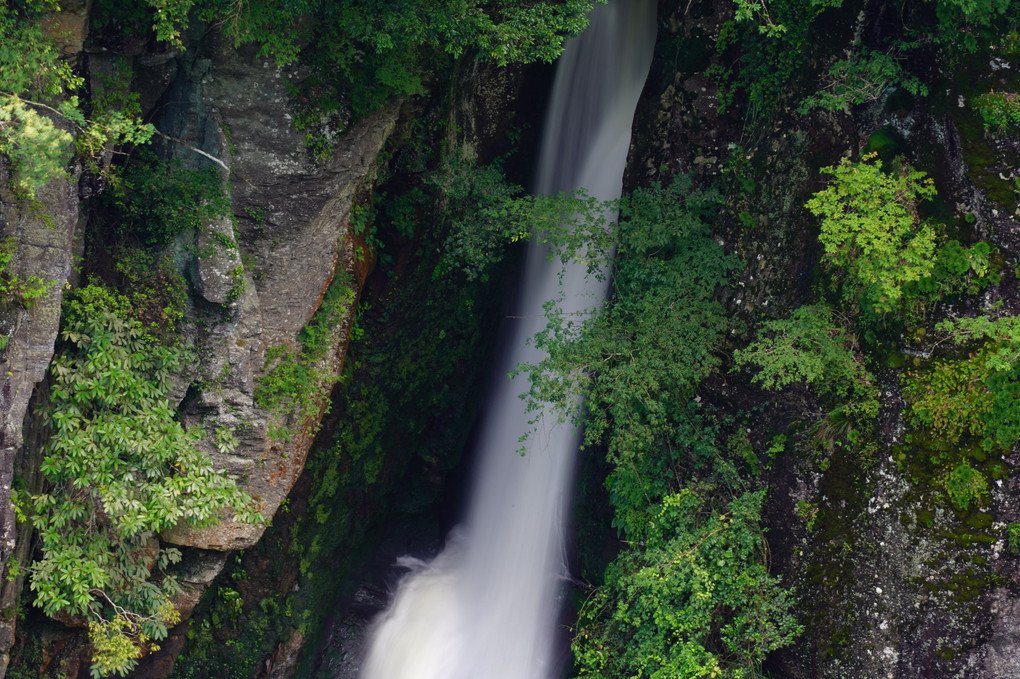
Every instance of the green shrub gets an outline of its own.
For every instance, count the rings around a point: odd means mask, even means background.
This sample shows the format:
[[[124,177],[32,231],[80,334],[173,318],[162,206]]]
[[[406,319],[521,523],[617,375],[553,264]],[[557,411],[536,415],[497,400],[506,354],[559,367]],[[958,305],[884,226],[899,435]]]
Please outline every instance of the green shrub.
[[[910,405],[909,421],[912,426],[929,430],[936,436],[933,444],[937,450],[952,450],[964,435],[976,438],[985,450],[1010,450],[1020,439],[1020,319],[1010,317],[995,319],[982,316],[945,321],[936,326],[938,330],[949,333],[948,338],[959,345],[976,345],[966,357],[937,360],[927,370],[909,371],[902,376],[904,397]]]
[[[977,362],[978,378],[987,394],[978,401],[988,407],[981,414],[983,426],[980,431],[983,446],[987,449],[997,447],[1007,451],[1020,440],[1020,319],[1013,317],[993,319],[985,316],[944,321],[936,326],[938,330],[950,333],[950,339],[959,345],[978,343],[978,348],[967,361]]]
[[[479,278],[484,281],[492,267],[501,261],[509,245],[535,236],[548,242],[555,251],[566,257],[589,245],[592,238],[600,234],[602,204],[581,192],[539,196],[525,195],[523,188],[507,181],[498,162],[483,166],[458,158],[447,158],[438,170],[428,177],[427,186],[436,194],[443,209],[439,233],[445,233],[443,252],[435,271],[436,278],[459,272],[470,281]],[[595,248],[604,248],[606,243],[598,243]]]
[[[964,434],[980,437],[985,433],[985,416],[991,407],[993,398],[984,384],[988,375],[986,367],[987,354],[979,353],[966,359],[937,361],[926,371],[906,371],[903,376],[903,396],[909,404],[908,420],[913,427],[928,428],[936,435],[939,447],[951,447],[956,445]]]
[[[977,111],[981,117],[986,131],[994,135],[1003,136],[1020,130],[1020,97],[1017,93],[992,91],[975,97],[972,101],[972,105]]]
[[[51,429],[40,468],[48,490],[33,498],[33,522],[38,533],[43,556],[32,564],[30,587],[35,593],[35,604],[49,614],[83,615],[96,626],[96,668],[123,674],[136,663],[121,636],[138,643],[163,637],[174,616],[168,600],[180,590],[174,578],[164,573],[157,579],[149,576],[181,558],[177,549],[159,547],[153,536],[183,521],[200,526],[215,523],[226,509],[233,510],[240,521],[261,520],[250,499],[228,476],[215,470],[196,446],[200,433],[184,431],[167,399],[172,387],[172,378],[186,359],[181,349],[156,342],[130,314],[130,301],[94,284],[80,290],[65,302],[60,349],[51,364],[52,387],[45,418]],[[111,656],[103,656],[104,643],[111,648]]]
[[[816,193],[805,205],[811,212],[822,219],[819,238],[825,249],[825,262],[840,286],[844,298],[855,306],[867,303],[877,314],[897,310],[906,284],[917,281],[929,275],[933,269],[936,238],[935,228],[918,221],[915,201],[935,197],[934,183],[922,173],[906,167],[888,173],[882,172],[882,162],[867,155],[861,162],[853,163],[844,158],[838,166],[823,168],[833,179],[825,189]]]
[[[766,389],[777,390],[797,382],[804,382],[814,387],[830,407],[860,422],[868,422],[877,416],[879,404],[873,377],[865,367],[856,340],[846,330],[830,308],[823,304],[798,307],[789,319],[769,321],[763,325],[759,338],[743,349],[734,352],[735,368],[753,365],[761,370],[751,379]]]
[[[581,609],[573,645],[579,678],[594,679],[723,676],[752,678],[767,653],[790,643],[800,630],[788,610],[791,603],[789,593],[780,587],[778,579],[768,575],[759,520],[764,493],[749,492],[717,505],[708,500],[712,490],[690,486],[668,496],[648,510],[648,521],[635,537],[635,547],[624,551],[607,569],[605,584],[590,595]]]
[[[135,235],[150,246],[169,245],[179,234],[191,232],[216,217],[229,213],[229,202],[223,190],[218,170],[212,166],[199,170],[186,169],[177,161],[168,162],[160,159],[152,152],[137,152],[124,168],[119,182],[102,197],[113,212],[113,217],[122,233]]]
[[[692,188],[690,177],[677,177],[672,183],[640,189],[621,202],[619,224],[606,230],[599,226],[549,237],[561,257],[585,256],[587,262],[601,262],[608,252],[618,251],[613,264],[614,293],[604,309],[585,318],[567,317],[552,304],[547,305],[548,327],[534,342],[550,354],[536,366],[519,366],[530,372],[532,408],[559,407],[568,418],[585,417],[585,441],[605,449],[609,469],[605,484],[614,509],[612,524],[628,538],[627,542],[581,610],[573,646],[578,676],[594,678],[680,676],[752,676],[767,651],[788,644],[798,629],[789,613],[790,597],[768,573],[762,559],[762,531],[758,522],[763,493],[747,490],[753,483],[741,470],[754,474],[759,462],[747,434],[730,430],[705,411],[695,396],[700,383],[720,364],[718,350],[729,322],[714,294],[738,265],[711,237],[711,219],[718,214],[719,197],[716,191]],[[582,414],[577,395],[586,396]]]
[[[584,254],[590,260],[604,258],[616,242],[617,255],[614,261],[614,296],[605,310],[585,320],[568,319],[553,305],[548,307],[549,326],[535,338],[535,344],[550,356],[536,366],[521,366],[530,371],[532,408],[538,410],[547,402],[564,407],[570,417],[579,417],[577,395],[587,395],[586,442],[606,445],[610,461],[625,467],[630,459],[650,454],[661,440],[670,438],[685,399],[692,398],[699,382],[719,364],[717,349],[728,323],[722,306],[713,298],[717,288],[738,265],[710,236],[709,217],[717,210],[719,197],[714,191],[692,189],[690,177],[678,177],[669,185],[636,190],[621,204],[619,225],[608,233],[600,228],[591,230],[598,238]],[[564,256],[581,251],[580,244],[566,244]]]
[[[959,241],[950,240],[938,249],[931,275],[916,281],[915,289],[905,293],[910,297],[914,291],[935,300],[954,294],[976,294],[989,285],[998,282],[998,275],[992,265],[993,246],[986,242],[978,242],[966,248]]]
[[[935,4],[938,24],[935,36],[936,41],[957,51],[972,53],[997,41],[1011,30],[1015,31],[1020,23],[1020,4],[1015,0],[937,0]]]
[[[39,26],[39,13],[57,10],[56,2],[0,3],[0,98],[0,152],[10,160],[13,167],[11,187],[31,199],[36,191],[52,179],[64,176],[71,153],[72,134],[61,127],[71,128],[84,142],[78,149],[88,158],[98,155],[114,144],[126,143],[139,144],[148,141],[153,132],[152,126],[142,122],[133,110],[111,110],[88,120],[75,92],[84,85],[84,79],[73,73],[70,61],[63,58],[57,45]],[[61,121],[61,126],[54,123],[53,115]]]
[[[0,81],[0,151],[12,161],[14,172],[12,178],[13,187],[30,195],[51,179],[64,175],[71,137],[69,133],[55,126],[50,119],[39,113],[39,107],[24,98],[34,95],[48,101],[64,92],[80,87],[83,81],[72,73],[69,63],[61,59],[58,48],[43,32],[36,21],[4,3],[0,7]]]
[[[981,473],[971,467],[966,462],[962,462],[945,478],[945,487],[954,505],[963,510],[967,510],[971,503],[979,501],[981,497],[987,494],[987,482]]]
[[[331,74],[328,82],[342,82],[342,93],[325,95],[325,110],[335,109],[338,101],[347,101],[356,118],[365,115],[392,97],[422,94],[428,77],[452,60],[470,52],[500,65],[538,61],[550,62],[561,53],[563,40],[580,32],[587,23],[587,14],[596,0],[539,0],[535,2],[472,0],[452,4],[435,0],[399,0],[382,4],[371,0],[351,0],[341,3],[318,0],[254,0],[240,4],[231,0],[205,0],[199,16],[222,25],[224,32],[238,44],[251,42],[259,46],[259,56],[273,56],[281,65],[295,61],[299,56],[316,64],[320,72]]]
[[[115,268],[119,276],[118,288],[124,290],[130,306],[130,316],[139,321],[147,333],[165,340],[174,341],[179,322],[183,319],[188,299],[187,283],[177,269],[173,259],[168,256],[160,257],[141,249],[123,248],[114,252]]]
[[[869,50],[850,58],[838,60],[823,77],[823,87],[800,103],[798,111],[803,114],[815,108],[830,111],[840,111],[851,106],[878,100],[887,88],[894,85],[900,86],[912,94],[925,96],[928,89],[915,78],[906,76],[894,54]]]

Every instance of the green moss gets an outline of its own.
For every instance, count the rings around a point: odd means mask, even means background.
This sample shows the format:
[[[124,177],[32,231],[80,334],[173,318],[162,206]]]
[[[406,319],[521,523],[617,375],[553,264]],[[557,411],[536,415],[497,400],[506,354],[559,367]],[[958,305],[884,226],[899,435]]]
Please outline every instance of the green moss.
[[[910,151],[910,146],[900,133],[889,124],[872,133],[861,152],[862,156],[876,152],[886,167],[891,167],[892,160],[896,157],[905,155]]]
[[[987,73],[987,66],[984,62],[985,55],[975,53],[958,70],[959,75],[952,85],[953,91],[963,96],[971,105],[962,107],[952,106],[947,107],[959,133],[963,158],[966,165],[966,176],[992,200],[1010,211],[1016,206],[1018,197],[1012,182],[1000,177],[1002,156],[991,139],[985,133],[985,122],[979,109],[972,105],[992,89],[1002,89],[1002,84],[996,79],[974,78],[973,73]],[[1006,72],[1006,88],[1012,91],[1020,90],[1020,74]]]
[[[886,367],[898,370],[907,366],[907,355],[894,348],[886,353],[884,361]]]
[[[859,551],[866,546],[857,544],[858,533],[853,527],[854,518],[865,513],[870,492],[865,486],[865,476],[855,456],[838,446],[830,458],[830,463],[820,483],[819,492],[822,498],[813,517],[812,534],[812,553],[803,573],[802,592],[811,592],[798,603],[798,617],[812,632],[812,637],[818,641],[816,652],[827,658],[843,658],[851,646],[856,624],[854,607],[845,605],[856,583],[857,572],[855,562]],[[840,615],[833,615],[833,611],[840,611]]]
[[[964,524],[973,531],[985,531],[989,529],[995,521],[995,517],[990,513],[978,511],[973,511],[968,513],[964,519]]]

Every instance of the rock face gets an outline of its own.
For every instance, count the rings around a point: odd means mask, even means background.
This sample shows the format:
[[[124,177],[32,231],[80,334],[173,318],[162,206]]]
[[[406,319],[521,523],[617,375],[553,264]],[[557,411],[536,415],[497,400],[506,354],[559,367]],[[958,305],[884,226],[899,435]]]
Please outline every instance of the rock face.
[[[23,427],[32,393],[43,380],[53,353],[59,322],[62,292],[71,270],[73,242],[79,225],[79,205],[76,173],[65,179],[55,179],[37,192],[37,204],[31,206],[7,192],[8,176],[0,158],[0,239],[12,238],[17,244],[16,254],[7,271],[20,277],[39,276],[49,285],[47,292],[27,307],[14,303],[0,309],[0,335],[6,344],[0,351],[0,562],[6,565],[16,550],[23,555],[28,554],[28,544],[19,544],[11,493],[16,464],[24,441]],[[8,660],[8,652],[13,642],[14,623],[13,612],[0,618],[0,678],[4,673]],[[4,579],[0,603],[0,610],[12,611],[24,578]]]
[[[388,106],[343,133],[329,159],[318,160],[307,151],[303,134],[292,127],[287,82],[298,75],[254,56],[254,50],[237,50],[214,34],[208,44],[181,58],[178,74],[164,99],[168,102],[156,124],[173,155],[189,166],[217,165],[230,192],[232,217],[215,220],[198,234],[190,267],[197,294],[186,339],[200,350],[202,384],[183,412],[186,424],[204,426],[207,431],[227,430],[240,441],[236,449],[218,448],[209,440],[207,447],[215,465],[243,481],[244,488],[257,500],[266,519],[270,519],[302,470],[313,432],[325,407],[331,380],[316,385],[314,412],[267,412],[254,402],[255,382],[266,370],[266,350],[282,347],[299,351],[298,334],[314,314],[334,276],[345,276],[357,295],[355,236],[349,219],[356,195],[370,190],[377,155],[396,124],[398,105]],[[256,543],[265,526],[228,521],[200,530],[183,527],[164,533],[163,539],[179,545],[218,550],[242,549]],[[333,329],[332,348],[316,369],[325,374],[338,375],[346,336],[346,322]]]
[[[315,407],[268,411],[255,403],[256,380],[266,372],[266,351],[277,346],[299,351],[298,335],[320,304],[334,277],[343,279],[356,298],[368,269],[349,216],[356,199],[369,197],[378,155],[395,125],[400,102],[393,103],[339,135],[330,158],[318,160],[307,151],[303,134],[293,129],[287,83],[293,74],[254,57],[254,51],[237,51],[214,33],[207,43],[194,45],[186,52],[145,53],[136,44],[128,54],[104,53],[93,55],[96,92],[102,88],[103,75],[132,67],[143,104],[161,111],[155,120],[164,152],[189,167],[216,166],[232,199],[230,213],[207,224],[188,242],[179,241],[173,248],[178,263],[194,284],[183,340],[195,348],[200,361],[181,377],[175,397],[182,401],[182,422],[204,427],[209,436],[202,444],[217,466],[237,478],[258,504],[268,523],[302,470],[312,436],[327,405],[329,391],[340,370],[355,303],[330,330],[327,349],[313,367],[319,377],[308,396]],[[17,543],[10,493],[16,458],[21,452],[28,401],[51,361],[59,320],[61,294],[70,273],[80,204],[76,176],[44,187],[32,209],[5,193],[0,194],[0,235],[13,237],[19,246],[10,272],[41,276],[52,284],[47,294],[29,307],[0,309],[0,332],[7,339],[0,355],[0,554],[5,562],[18,547],[22,563],[30,560],[28,540]],[[177,601],[185,618],[226,562],[222,551],[248,548],[258,540],[266,526],[227,521],[202,530],[180,527],[161,536],[164,542],[198,549],[186,550],[185,594]],[[70,56],[82,49],[90,2],[53,17],[54,31],[77,25],[64,49]],[[13,636],[13,620],[0,621],[0,678],[4,673]],[[4,583],[3,608],[12,612],[23,580]],[[7,186],[6,169],[0,166],[0,185]],[[54,636],[63,650],[68,637]]]
[[[1020,676],[1020,637],[1016,634],[1020,583],[1020,558],[1009,549],[1007,527],[1019,521],[1017,451],[983,462],[985,470],[997,463],[1006,477],[992,483],[980,507],[956,508],[947,499],[939,479],[917,472],[929,451],[903,437],[907,405],[899,392],[902,368],[875,367],[883,392],[879,440],[874,449],[854,455],[821,451],[818,443],[805,440],[768,475],[771,497],[766,514],[772,569],[797,589],[799,621],[807,627],[794,646],[774,654],[765,665],[771,676],[810,679],[957,677],[1002,678]],[[655,176],[660,165],[708,179],[744,167],[756,184],[749,201],[737,192],[730,196],[734,225],[740,212],[755,223],[717,236],[728,244],[738,240],[745,267],[732,289],[721,292],[737,318],[786,317],[791,309],[812,298],[813,267],[819,259],[816,222],[803,210],[804,201],[825,182],[817,169],[856,154],[880,131],[906,141],[897,151],[936,180],[943,219],[969,232],[968,238],[993,242],[1004,260],[1001,280],[956,314],[1019,313],[1015,267],[1020,258],[1020,206],[1006,184],[1016,180],[1017,136],[993,140],[961,112],[977,81],[1008,92],[1020,86],[1015,67],[981,64],[961,75],[947,74],[946,107],[921,100],[893,103],[889,88],[879,101],[837,113],[794,114],[796,94],[780,104],[764,129],[749,132],[739,104],[720,114],[717,83],[703,74],[718,57],[710,49],[726,11],[717,6],[710,14],[678,13],[668,21],[678,42],[678,68],[663,67],[651,80],[639,111],[629,181]],[[767,413],[756,423],[762,430],[796,436],[787,424],[819,421],[822,407],[805,393],[789,392],[781,403],[761,403]],[[732,379],[707,387],[719,401],[744,406],[766,397],[737,389]],[[858,33],[881,30],[871,8],[858,16]],[[832,36],[831,49],[842,50],[839,36]]]

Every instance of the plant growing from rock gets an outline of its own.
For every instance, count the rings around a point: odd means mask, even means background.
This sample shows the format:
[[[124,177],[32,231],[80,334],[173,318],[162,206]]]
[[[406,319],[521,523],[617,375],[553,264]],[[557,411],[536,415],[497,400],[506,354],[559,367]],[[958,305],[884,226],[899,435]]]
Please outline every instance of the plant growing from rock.
[[[874,378],[866,368],[856,340],[846,329],[843,321],[825,304],[798,307],[788,319],[770,321],[764,324],[757,339],[745,348],[734,352],[734,367],[754,366],[760,369],[751,380],[770,390],[778,390],[798,382],[809,384],[835,413],[868,427],[879,411],[878,391],[874,385]]]
[[[749,492],[727,499],[718,497],[715,489],[691,485],[648,508],[648,520],[634,536],[635,546],[621,554],[607,569],[605,584],[593,592],[581,608],[573,645],[579,678],[594,679],[717,676],[752,677],[767,653],[790,643],[800,630],[788,610],[792,599],[765,567],[761,528],[758,524],[764,492]]]
[[[960,509],[966,511],[972,502],[978,502],[987,492],[987,483],[983,475],[978,471],[974,469],[966,462],[961,462],[946,477],[944,483],[947,492],[952,502]]]
[[[166,246],[179,235],[195,230],[214,218],[229,213],[229,201],[223,189],[217,169],[212,166],[197,170],[186,168],[177,161],[164,161],[148,150],[135,154],[123,170],[111,190],[104,193],[102,200],[113,213],[121,233],[134,235],[151,247]]]
[[[21,277],[11,274],[7,269],[14,256],[16,242],[12,236],[0,241],[0,309],[12,304],[30,305],[32,301],[44,295],[51,285],[38,276]]]
[[[176,580],[162,571],[181,557],[177,549],[160,547],[156,534],[183,521],[198,525],[214,524],[225,510],[232,510],[240,521],[261,520],[250,499],[227,475],[215,469],[196,445],[201,434],[183,430],[168,400],[172,376],[183,366],[184,350],[154,340],[130,314],[130,301],[92,284],[65,302],[61,348],[51,365],[53,384],[45,415],[51,431],[40,467],[48,488],[34,498],[32,520],[40,538],[42,557],[31,565],[31,589],[36,593],[35,604],[49,615],[82,616],[88,620],[95,650],[93,674],[124,674],[133,667],[144,643],[165,637],[168,625],[177,619],[170,599],[179,591]]]
[[[587,443],[603,446],[610,468],[605,482],[614,510],[613,524],[629,541],[606,570],[604,583],[592,589],[580,613],[573,646],[579,677],[752,676],[767,651],[788,644],[798,630],[789,612],[791,597],[766,570],[759,518],[763,493],[752,489],[759,462],[745,433],[728,431],[694,398],[699,385],[720,363],[718,352],[728,325],[724,308],[713,297],[738,263],[711,238],[711,218],[718,212],[719,196],[714,190],[694,189],[689,177],[678,177],[671,183],[637,190],[620,204],[620,224],[607,230],[597,228],[553,245],[566,257],[583,253],[597,260],[615,248],[613,297],[602,311],[572,323],[550,303],[548,329],[534,340],[550,357],[530,369],[532,402],[557,404],[567,418],[585,417]],[[587,396],[583,413],[578,409],[578,393]]]
[[[88,158],[98,157],[108,148],[121,143],[142,144],[154,134],[152,126],[141,121],[137,115],[118,111],[109,111],[92,119],[86,118],[83,104],[74,93],[84,85],[84,79],[72,72],[70,63],[63,59],[53,39],[40,28],[38,20],[43,13],[56,9],[56,3],[42,2],[24,2],[20,11],[7,3],[0,5],[0,105],[0,152],[10,160],[14,169],[10,181],[12,188],[29,198],[34,198],[36,191],[51,180],[66,175],[65,167],[71,155],[72,129],[84,142],[78,149]]]
[[[1012,92],[997,92],[993,91],[978,96],[972,101],[972,105],[980,115],[986,132],[996,136],[1002,136],[1020,130],[1020,95]]]
[[[894,53],[866,50],[860,54],[838,61],[824,74],[822,88],[802,101],[797,111],[803,114],[816,108],[828,111],[842,111],[852,105],[857,105],[878,100],[889,86],[899,85],[914,95],[927,95],[927,88],[915,78],[906,76]]]
[[[822,172],[832,176],[832,180],[826,188],[818,192],[806,203],[806,207],[821,220],[820,240],[825,249],[825,264],[832,274],[845,300],[855,307],[868,304],[877,314],[897,310],[906,284],[920,280],[932,272],[937,234],[932,226],[921,222],[916,211],[916,201],[935,197],[934,183],[922,173],[905,166],[888,173],[882,171],[882,163],[873,154],[856,163],[845,159],[839,165],[823,168]]]
[[[294,415],[301,423],[322,402],[327,388],[338,380],[337,376],[322,369],[319,365],[331,348],[330,340],[336,326],[343,323],[356,297],[348,276],[337,275],[327,290],[320,306],[309,323],[303,328],[299,336],[300,351],[285,345],[272,346],[266,353],[265,373],[256,379],[254,397],[256,404],[282,419]],[[273,421],[270,425],[270,438],[289,439],[291,432],[287,427]]]

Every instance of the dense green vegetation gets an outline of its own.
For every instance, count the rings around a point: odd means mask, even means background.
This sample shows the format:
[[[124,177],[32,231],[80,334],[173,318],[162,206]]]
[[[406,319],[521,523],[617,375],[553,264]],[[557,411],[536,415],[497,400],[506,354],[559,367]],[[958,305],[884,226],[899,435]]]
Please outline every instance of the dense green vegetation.
[[[66,302],[61,333],[63,346],[51,364],[53,383],[46,417],[52,429],[40,468],[48,483],[47,491],[32,498],[32,520],[40,536],[42,557],[32,564],[30,585],[37,605],[50,615],[84,616],[90,623],[95,677],[128,672],[142,651],[137,645],[164,638],[168,625],[179,618],[169,599],[179,591],[174,577],[151,578],[151,571],[160,572],[181,558],[178,549],[160,547],[155,535],[184,521],[200,526],[216,522],[222,509],[232,509],[241,520],[256,521],[259,517],[249,498],[231,479],[215,469],[196,445],[201,432],[183,430],[167,400],[173,375],[180,370],[185,356],[181,347],[164,343],[146,332],[133,315],[130,300],[94,284],[81,289]]]
[[[63,175],[72,150],[72,139],[83,158],[95,164],[102,154],[118,143],[137,144],[149,141],[154,129],[137,118],[138,111],[123,105],[94,106],[90,112],[76,93],[84,84],[83,78],[75,74],[69,62],[60,57],[58,44],[38,25],[40,14],[56,8],[57,3],[49,0],[36,0],[28,3],[0,3],[0,34],[4,38],[0,51],[0,151],[11,161],[14,171],[10,181],[12,188],[31,198],[35,192],[52,179]]]
[[[451,66],[452,60],[469,53],[501,65],[553,60],[561,52],[563,40],[583,29],[594,0],[519,2],[484,0],[456,3],[411,1],[382,4],[370,1],[337,3],[312,0],[288,0],[284,2],[237,2],[233,0],[132,0],[126,3],[99,2],[96,15],[100,29],[110,21],[128,33],[146,34],[151,27],[157,39],[184,48],[183,35],[192,17],[219,25],[237,44],[256,43],[261,56],[272,56],[282,65],[301,59],[317,69],[301,86],[300,98],[308,104],[296,125],[311,128],[323,116],[346,110],[344,118],[364,116],[391,97],[425,94],[425,80]],[[5,1],[0,7],[0,35],[5,36],[0,52],[0,151],[12,161],[15,171],[11,185],[30,197],[50,179],[63,175],[73,139],[79,154],[97,169],[100,156],[117,144],[145,144],[154,134],[153,126],[140,122],[136,94],[117,100],[82,101],[79,93],[85,82],[59,54],[57,43],[39,25],[39,17],[58,8],[56,0],[34,0],[26,3]],[[309,145],[321,153],[327,152],[315,134],[309,131]]]
[[[352,347],[332,414],[308,465],[307,504],[288,517],[286,505],[264,544],[235,559],[202,604],[176,675],[248,677],[293,630],[310,635],[338,587],[321,573],[354,569],[352,546],[363,540],[381,506],[412,513],[435,501],[443,479],[455,468],[471,420],[474,377],[493,324],[488,315],[514,244],[540,231],[562,258],[584,254],[594,271],[613,254],[613,297],[603,311],[579,323],[550,308],[550,327],[534,340],[550,357],[531,370],[533,403],[556,402],[585,423],[585,443],[605,458],[605,487],[618,537],[590,575],[574,632],[575,675],[585,677],[759,676],[767,655],[794,642],[805,621],[793,618],[798,594],[770,568],[762,516],[773,498],[772,456],[795,454],[853,486],[885,448],[878,424],[891,407],[902,408],[907,432],[895,459],[935,511],[983,527],[1003,457],[1020,439],[1020,323],[977,296],[1011,274],[993,229],[943,203],[944,168],[932,167],[929,151],[876,132],[861,153],[820,147],[779,218],[758,211],[766,170],[753,166],[780,121],[853,128],[855,112],[943,107],[949,71],[975,56],[1018,55],[1018,0],[930,1],[899,6],[900,22],[852,34],[857,13],[876,7],[848,0],[737,1],[711,39],[692,33],[721,108],[732,120],[728,183],[682,175],[640,188],[621,203],[618,226],[599,223],[600,206],[583,195],[532,198],[505,177],[502,161],[478,165],[445,148],[435,119],[386,159],[378,185],[354,210],[359,235],[379,251],[387,281],[357,308]],[[183,429],[167,398],[192,355],[176,340],[190,288],[174,256],[196,228],[231,211],[218,171],[187,169],[143,149],[151,134],[127,71],[93,98],[77,64],[59,56],[59,44],[39,23],[56,2],[7,0],[0,5],[0,150],[11,169],[8,189],[29,200],[78,161],[104,191],[89,207],[102,219],[85,251],[99,277],[67,298],[44,410],[43,491],[17,502],[38,531],[39,551],[29,570],[33,602],[49,615],[87,620],[96,676],[127,672],[176,622],[176,549],[161,547],[156,535],[178,522],[205,525],[233,511],[240,520],[259,520],[251,500],[197,450],[203,431]],[[343,127],[394,97],[426,96],[465,57],[503,65],[554,60],[565,38],[581,30],[593,0],[329,1],[323,0],[96,0],[95,30],[192,50],[188,26],[210,25],[258,55],[301,68],[293,86],[294,120],[314,156],[326,157],[334,145],[318,128],[326,118]],[[321,368],[356,302],[351,281],[338,275],[295,346],[270,346],[253,397],[274,418],[271,435],[284,439],[316,416],[337,377]],[[745,313],[730,294],[751,244],[773,237],[764,224],[819,234],[812,289],[784,307]],[[1007,149],[1020,127],[1016,80],[976,83],[959,106],[964,143]],[[0,241],[0,311],[29,304],[53,285],[37,276],[12,276],[16,242]],[[797,515],[845,552],[854,547],[823,502],[797,501]],[[803,398],[809,405],[762,425],[755,386],[785,405]],[[256,569],[298,588],[269,592],[250,581]],[[1020,189],[1000,177],[999,208]],[[1020,551],[1020,528],[1009,522],[1007,550]],[[728,379],[741,383],[732,403],[716,382]],[[225,429],[215,439],[228,452],[238,443]],[[230,303],[244,292],[239,265]],[[405,478],[418,478],[394,498],[391,489]]]
[[[222,23],[224,31],[238,43],[257,43],[261,54],[273,56],[280,64],[295,61],[299,55],[330,71],[330,78],[315,80],[331,94],[312,104],[313,109],[340,107],[344,98],[355,116],[364,115],[390,97],[423,94],[426,80],[449,63],[449,59],[472,53],[501,65],[553,60],[561,51],[564,38],[579,32],[586,24],[586,16],[595,0],[519,2],[500,0],[465,0],[454,2],[403,0],[387,3],[364,0],[340,3],[312,0],[267,1],[239,3],[228,0],[209,0],[200,4],[199,16]],[[192,0],[176,3],[191,4]]]
[[[933,182],[922,173],[906,169],[883,174],[881,160],[873,164],[865,162],[853,164],[845,161],[838,167],[822,169],[835,178],[826,189],[815,194],[807,204],[808,209],[821,219],[820,241],[825,248],[826,263],[834,274],[835,282],[849,308],[868,305],[878,314],[891,311],[899,306],[904,285],[927,277],[932,269],[936,232],[928,225],[918,223],[915,204],[918,199],[931,198],[935,193]]]
[[[759,460],[734,423],[695,397],[702,381],[721,366],[719,351],[730,322],[714,295],[738,265],[710,236],[720,197],[714,190],[698,189],[683,175],[667,185],[638,189],[620,205],[620,221],[603,247],[617,248],[613,268],[614,294],[607,308],[581,324],[569,323],[552,307],[549,328],[536,339],[550,357],[531,369],[533,408],[547,401],[560,404],[577,417],[575,394],[586,395],[585,442],[605,451],[611,470],[605,483],[615,510],[614,525],[629,541],[581,608],[574,648],[577,674],[582,677],[751,676],[769,651],[789,643],[799,630],[788,610],[791,599],[766,567],[759,516],[764,493],[755,487]]]

